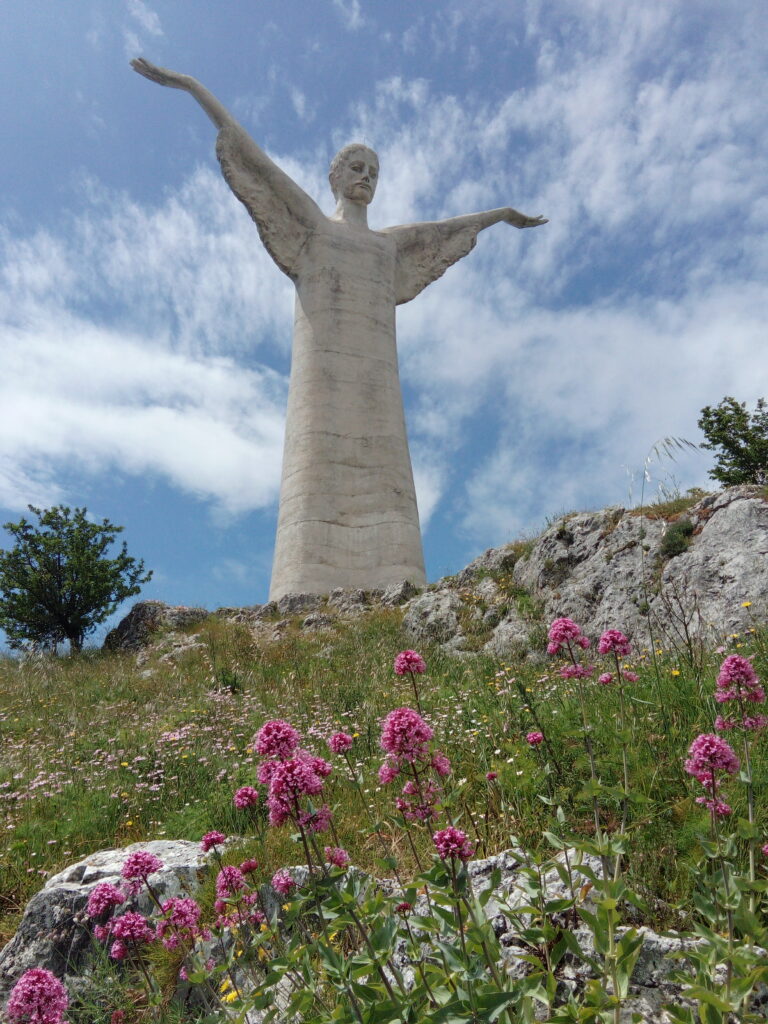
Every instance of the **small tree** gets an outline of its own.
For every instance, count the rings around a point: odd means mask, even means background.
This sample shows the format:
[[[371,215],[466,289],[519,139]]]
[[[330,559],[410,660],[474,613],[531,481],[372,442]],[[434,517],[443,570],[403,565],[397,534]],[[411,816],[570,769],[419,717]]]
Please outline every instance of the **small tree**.
[[[116,558],[107,557],[107,550],[123,528],[104,520],[100,523],[89,522],[85,508],[72,510],[64,506],[41,510],[30,505],[29,509],[38,519],[37,525],[23,518],[17,523],[7,523],[3,526],[17,541],[12,549],[0,552],[0,626],[5,630],[10,647],[20,648],[29,643],[54,648],[66,639],[72,652],[80,652],[85,637],[112,613],[123,600],[137,593],[151,577],[151,572],[144,573],[144,563],[127,555],[125,542]]]
[[[748,483],[768,483],[768,406],[763,398],[758,399],[755,412],[748,411],[745,403],[740,403],[730,396],[725,396],[716,407],[707,406],[702,409],[698,425],[708,439],[701,447],[716,452],[716,467],[708,472],[711,477],[726,486]]]

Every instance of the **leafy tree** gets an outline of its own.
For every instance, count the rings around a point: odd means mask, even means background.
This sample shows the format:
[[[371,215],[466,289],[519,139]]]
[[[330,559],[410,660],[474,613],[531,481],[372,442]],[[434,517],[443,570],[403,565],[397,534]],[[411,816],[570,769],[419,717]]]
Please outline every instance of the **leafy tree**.
[[[12,549],[0,552],[0,627],[5,630],[10,647],[20,648],[29,643],[54,648],[66,639],[72,652],[80,651],[85,637],[112,613],[123,600],[137,593],[151,577],[151,572],[144,573],[144,563],[127,555],[125,542],[116,558],[108,557],[107,551],[122,528],[105,519],[100,523],[89,522],[86,508],[72,510],[64,505],[42,510],[29,505],[29,509],[38,519],[37,525],[23,518],[17,523],[7,523],[3,526],[17,541]]]
[[[698,424],[708,440],[701,446],[716,453],[716,467],[708,472],[712,478],[727,486],[745,483],[768,483],[768,407],[764,399],[760,398],[754,411],[750,412],[744,403],[740,403],[730,396],[725,396],[716,407],[704,406]]]

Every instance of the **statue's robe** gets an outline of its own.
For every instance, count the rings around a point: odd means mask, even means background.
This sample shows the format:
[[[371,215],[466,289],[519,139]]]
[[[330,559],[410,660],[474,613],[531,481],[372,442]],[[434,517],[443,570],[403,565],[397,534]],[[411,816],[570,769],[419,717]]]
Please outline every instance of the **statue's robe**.
[[[225,179],[256,222],[262,242],[280,269],[295,282],[296,296],[293,344],[277,534],[269,599],[289,593],[326,593],[335,588],[380,588],[406,579],[419,586],[425,585],[423,552],[398,370],[394,306],[409,301],[474,247],[479,227],[464,218],[372,231],[328,218],[307,194],[269,159],[239,126],[227,126],[218,133],[217,153]]]

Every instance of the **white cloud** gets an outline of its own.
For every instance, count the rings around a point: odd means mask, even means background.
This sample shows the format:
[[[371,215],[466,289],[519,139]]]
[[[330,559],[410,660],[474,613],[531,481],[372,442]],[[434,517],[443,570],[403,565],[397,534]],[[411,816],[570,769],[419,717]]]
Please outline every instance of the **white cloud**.
[[[138,23],[142,29],[151,35],[156,36],[162,36],[163,32],[158,14],[143,0],[128,0],[128,12]]]
[[[346,28],[351,31],[356,31],[363,27],[365,23],[362,13],[360,0],[333,0],[334,6],[339,12]]]

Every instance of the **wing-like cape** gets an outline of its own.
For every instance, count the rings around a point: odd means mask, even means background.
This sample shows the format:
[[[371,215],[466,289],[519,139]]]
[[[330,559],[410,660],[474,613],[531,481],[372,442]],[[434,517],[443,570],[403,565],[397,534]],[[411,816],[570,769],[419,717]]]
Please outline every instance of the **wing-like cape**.
[[[423,222],[384,229],[386,233],[394,237],[397,248],[397,259],[395,285],[396,303],[401,304],[410,301],[428,285],[442,276],[449,267],[465,256],[473,249],[482,226],[472,215],[433,222]]]
[[[290,277],[295,277],[298,256],[323,215],[316,203],[256,145],[245,130],[239,125],[228,125],[220,130],[217,140],[216,151],[224,177],[232,191],[245,206],[256,224],[263,244],[279,268]]]

